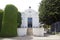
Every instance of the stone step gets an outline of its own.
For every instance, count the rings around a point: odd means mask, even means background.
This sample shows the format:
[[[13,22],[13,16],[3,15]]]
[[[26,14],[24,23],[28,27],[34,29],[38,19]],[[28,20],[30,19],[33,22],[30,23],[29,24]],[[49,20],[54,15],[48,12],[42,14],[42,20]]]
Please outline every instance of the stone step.
[[[33,33],[32,28],[28,28],[27,31],[27,35],[33,35]]]

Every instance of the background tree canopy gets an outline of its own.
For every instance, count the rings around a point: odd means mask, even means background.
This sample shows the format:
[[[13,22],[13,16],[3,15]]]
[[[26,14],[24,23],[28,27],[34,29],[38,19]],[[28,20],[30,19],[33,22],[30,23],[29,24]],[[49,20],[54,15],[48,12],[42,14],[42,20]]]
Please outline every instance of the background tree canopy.
[[[18,11],[18,18],[17,19],[18,27],[21,27],[22,20],[21,15],[20,11],[19,13]]]
[[[51,25],[51,24],[56,22],[59,21],[60,21],[60,0],[42,0],[39,7],[39,15],[40,21],[41,21],[46,24]]]

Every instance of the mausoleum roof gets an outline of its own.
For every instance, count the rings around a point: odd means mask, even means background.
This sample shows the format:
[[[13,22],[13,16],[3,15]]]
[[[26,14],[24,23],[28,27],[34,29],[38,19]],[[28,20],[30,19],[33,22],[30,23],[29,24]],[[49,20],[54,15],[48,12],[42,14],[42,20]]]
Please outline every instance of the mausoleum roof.
[[[38,13],[36,11],[31,8],[31,7],[30,5],[28,9],[24,11],[24,13],[27,12],[31,13],[29,12],[33,12]]]

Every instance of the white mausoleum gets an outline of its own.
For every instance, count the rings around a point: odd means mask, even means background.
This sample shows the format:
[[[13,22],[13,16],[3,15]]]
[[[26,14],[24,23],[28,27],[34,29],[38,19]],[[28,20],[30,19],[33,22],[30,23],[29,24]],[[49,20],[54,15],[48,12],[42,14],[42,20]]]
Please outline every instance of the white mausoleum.
[[[21,27],[24,28],[39,28],[39,18],[38,14],[39,16],[38,12],[34,11],[36,10],[31,9],[31,7],[28,7],[30,8],[21,13],[22,17],[22,22]]]
[[[30,35],[43,36],[44,36],[44,29],[45,28],[41,27],[40,28],[38,27],[42,25],[39,23],[39,13],[35,11],[33,9],[32,10],[30,6],[29,9],[28,9],[21,13],[22,17],[21,15],[22,19],[22,21],[21,28],[18,28],[17,30],[18,36]]]

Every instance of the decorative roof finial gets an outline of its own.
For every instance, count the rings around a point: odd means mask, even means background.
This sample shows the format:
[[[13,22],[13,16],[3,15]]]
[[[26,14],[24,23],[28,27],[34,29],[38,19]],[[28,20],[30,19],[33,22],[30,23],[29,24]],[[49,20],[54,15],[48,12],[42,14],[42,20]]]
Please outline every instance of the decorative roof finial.
[[[31,6],[28,7],[31,8]]]

